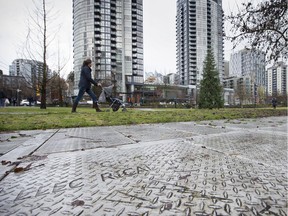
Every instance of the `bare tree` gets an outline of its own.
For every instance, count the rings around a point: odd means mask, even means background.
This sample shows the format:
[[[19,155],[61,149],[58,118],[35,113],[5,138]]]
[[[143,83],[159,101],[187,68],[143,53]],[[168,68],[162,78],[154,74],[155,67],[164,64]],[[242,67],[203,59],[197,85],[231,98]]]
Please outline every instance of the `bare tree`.
[[[74,84],[74,79],[75,75],[74,71],[71,71],[67,76],[67,77],[66,81],[69,87],[68,88],[68,93],[69,91],[68,95],[72,95],[73,94]]]
[[[255,1],[250,0],[246,3],[242,3],[242,9],[239,9],[237,13],[228,15],[226,18],[227,21],[231,22],[232,26],[232,31],[233,35],[226,35],[229,40],[234,43],[234,48],[239,45],[242,41],[246,41],[250,44],[251,48],[254,48],[262,50],[266,52],[268,60],[272,60],[276,61],[280,57],[288,58],[288,15],[287,11],[288,5],[288,0],[263,0],[259,3],[255,5]]]
[[[265,91],[265,87],[263,86],[259,86],[257,90],[257,93],[259,101],[260,104],[264,104],[265,102],[266,96]]]
[[[35,61],[35,65],[41,63],[41,67],[37,69],[37,74],[31,74],[31,79],[33,88],[35,88],[35,91],[39,89],[41,98],[41,102],[40,109],[46,109],[47,88],[47,84],[49,80],[48,71],[49,70],[47,62],[48,56],[48,48],[54,40],[60,28],[59,26],[55,27],[52,27],[53,19],[57,16],[57,12],[51,8],[47,9],[47,4],[46,0],[38,1],[33,0],[34,8],[31,13],[29,10],[28,31],[24,47],[23,53],[26,59],[31,59]],[[53,31],[53,34],[47,34],[49,29],[49,33]],[[47,24],[49,19],[49,25]]]
[[[40,108],[42,109],[46,109],[46,96],[47,74],[47,56],[46,58],[47,50],[47,19],[46,8],[46,4],[45,0],[42,1],[43,5],[43,26],[43,70],[41,88],[40,87],[41,95],[41,104]]]
[[[235,90],[236,90],[235,92],[236,96],[238,96],[239,101],[241,108],[243,108],[243,104],[244,102],[247,98],[248,97],[247,92],[245,86],[243,82],[239,82],[238,81],[237,86]]]
[[[58,73],[57,71],[58,75],[58,79],[57,83],[58,89],[59,99],[59,103],[60,107],[63,107],[63,90],[68,90],[67,85],[63,77],[61,77],[61,72],[62,72],[64,68],[67,64],[68,61],[65,62],[67,63],[61,64],[60,61],[60,54],[59,43],[58,46]],[[63,84],[63,80],[65,84],[64,86]]]
[[[68,88],[66,81],[62,78],[61,78],[59,73],[58,72],[54,72],[51,78],[47,84],[50,86],[51,96],[52,102],[55,103],[59,104],[59,106],[63,107],[63,91],[66,91]]]

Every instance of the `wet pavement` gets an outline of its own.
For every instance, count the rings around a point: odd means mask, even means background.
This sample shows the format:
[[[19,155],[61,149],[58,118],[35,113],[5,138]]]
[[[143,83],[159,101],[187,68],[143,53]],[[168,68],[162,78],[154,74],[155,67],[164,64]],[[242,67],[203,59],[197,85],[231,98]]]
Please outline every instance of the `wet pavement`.
[[[132,216],[145,215],[270,215],[287,216],[288,198],[287,116],[256,119],[227,120],[157,124],[149,124],[125,126],[80,128],[28,131],[0,134],[0,150],[2,166],[0,164],[0,215],[92,215],[128,215]]]

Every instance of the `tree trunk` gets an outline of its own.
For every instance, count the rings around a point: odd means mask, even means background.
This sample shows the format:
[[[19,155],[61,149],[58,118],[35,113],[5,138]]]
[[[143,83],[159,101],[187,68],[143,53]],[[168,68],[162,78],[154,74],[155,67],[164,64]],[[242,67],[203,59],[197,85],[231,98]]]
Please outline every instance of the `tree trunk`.
[[[47,93],[46,89],[47,79],[47,71],[46,54],[46,48],[47,50],[46,41],[46,9],[45,0],[43,0],[43,20],[44,24],[43,35],[43,73],[41,89],[41,102],[40,109],[46,109],[46,99]]]

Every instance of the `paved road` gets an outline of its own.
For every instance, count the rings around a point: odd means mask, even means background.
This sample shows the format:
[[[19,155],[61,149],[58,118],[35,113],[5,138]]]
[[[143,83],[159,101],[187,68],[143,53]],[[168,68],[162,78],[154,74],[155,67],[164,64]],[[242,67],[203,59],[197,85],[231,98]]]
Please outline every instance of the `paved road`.
[[[186,215],[287,215],[288,205],[287,193],[288,189],[287,117],[270,117],[270,118],[223,121],[188,122],[107,127],[76,128],[39,131],[24,131],[7,134],[0,134],[0,151],[2,164],[0,168],[0,215],[96,215]]]

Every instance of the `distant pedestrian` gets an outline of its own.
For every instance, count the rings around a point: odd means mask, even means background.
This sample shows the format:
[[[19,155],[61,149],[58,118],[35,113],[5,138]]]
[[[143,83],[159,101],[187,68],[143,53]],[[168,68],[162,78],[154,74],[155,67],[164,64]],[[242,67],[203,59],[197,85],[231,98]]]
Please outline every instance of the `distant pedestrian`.
[[[97,109],[96,110],[96,112],[102,112],[99,107],[98,105],[98,101],[96,96],[91,89],[91,83],[92,83],[97,86],[101,86],[101,84],[92,79],[91,73],[92,69],[91,70],[92,63],[91,59],[88,59],[84,61],[81,69],[80,80],[78,85],[79,89],[78,95],[75,100],[72,107],[72,111],[70,112],[76,112],[76,109],[79,102],[82,98],[86,91],[93,101],[93,108]]]
[[[4,92],[5,91],[0,90],[0,107],[4,107],[5,105],[6,96]]]
[[[10,103],[9,99],[7,98],[6,98],[4,103],[4,107],[8,106]]]
[[[32,105],[34,101],[33,97],[28,97],[27,99],[29,103],[29,107],[30,106]],[[36,102],[35,100],[35,104],[36,106]]]
[[[15,96],[14,98],[13,96],[12,101],[13,106],[16,106],[16,101],[17,103]]]
[[[277,102],[276,98],[272,98],[272,105],[274,109],[276,109],[277,103]]]

